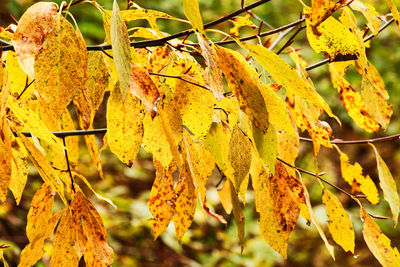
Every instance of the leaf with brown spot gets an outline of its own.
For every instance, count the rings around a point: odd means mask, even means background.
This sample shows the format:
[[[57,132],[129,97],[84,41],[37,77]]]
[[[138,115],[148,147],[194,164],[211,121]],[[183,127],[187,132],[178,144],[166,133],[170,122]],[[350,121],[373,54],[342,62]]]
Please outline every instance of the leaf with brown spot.
[[[367,26],[372,32],[375,36],[379,33],[379,15],[373,6],[367,3],[364,3],[358,0],[355,0],[351,2],[349,6],[354,10],[361,12],[364,15],[368,22],[367,21]]]
[[[153,160],[156,170],[156,177],[153,184],[150,194],[148,205],[150,211],[153,217],[150,221],[152,224],[153,234],[155,239],[167,228],[174,215],[175,205],[174,203],[175,201],[173,174],[176,170],[174,167],[166,168],[163,167],[159,161]]]
[[[13,36],[12,42],[16,51],[19,63],[22,69],[32,78],[34,77],[34,66],[35,56],[39,53],[43,46],[43,43],[46,39],[46,35],[50,33],[56,27],[57,21],[57,7],[55,3],[45,2],[39,2],[28,8],[18,22],[18,27]]]
[[[393,17],[398,28],[400,31],[400,15],[398,9],[394,3],[393,0],[387,0],[387,2]]]
[[[27,153],[20,140],[11,133],[11,155],[12,153],[11,162],[11,178],[9,188],[13,194],[17,205],[19,205],[22,195],[24,189],[27,181],[28,175],[28,162],[27,157],[28,157]],[[2,168],[7,167],[3,163]]]
[[[266,132],[269,124],[268,119],[268,113],[264,99],[260,91],[262,90],[261,85],[259,84],[257,72],[248,64],[242,54],[232,50],[220,47],[217,47],[216,51],[219,59],[219,65],[223,72],[229,87],[235,95],[238,100],[241,110],[253,121],[256,126],[264,132]]]
[[[2,119],[0,119],[2,125],[3,123],[2,130],[4,137],[0,139],[0,162],[1,166],[0,171],[0,202],[5,202],[7,197],[8,189],[11,183],[12,177],[12,159],[10,156],[12,151],[11,146],[12,145],[9,134],[10,130],[8,124],[4,124],[7,123]],[[8,127],[8,130],[3,128]]]
[[[309,11],[305,12],[306,16],[312,23],[313,27],[317,26],[324,21],[329,17],[337,10],[338,10],[345,1],[343,0],[336,1],[332,0],[312,0],[311,4],[311,8]]]

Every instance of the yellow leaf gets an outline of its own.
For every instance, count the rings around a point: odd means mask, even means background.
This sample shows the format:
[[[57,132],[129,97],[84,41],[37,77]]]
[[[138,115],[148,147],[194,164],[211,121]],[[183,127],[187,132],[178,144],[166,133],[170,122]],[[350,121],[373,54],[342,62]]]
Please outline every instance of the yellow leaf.
[[[311,220],[317,229],[326,247],[334,260],[335,260],[334,251],[334,247],[331,245],[329,243],[321,227],[318,222],[317,218],[316,218],[311,205],[309,194],[306,187],[303,182],[301,177],[300,175],[300,180],[304,190],[305,201],[307,206],[308,210]]]
[[[10,89],[10,94],[14,96],[18,96],[24,89],[27,81],[27,77],[26,73],[22,70],[18,63],[18,60],[15,52],[11,51],[8,51],[7,54],[6,61],[6,65],[8,72],[8,77]],[[28,88],[29,92],[25,91],[23,95],[22,94],[22,99],[24,100],[32,96],[33,91],[32,88]]]
[[[46,184],[50,185],[52,189],[58,193],[61,199],[67,207],[67,202],[64,193],[64,187],[63,183],[59,180],[56,172],[46,158],[38,148],[26,137],[19,132],[17,132],[18,136],[23,144],[32,162],[45,182]]]
[[[10,27],[12,25],[7,26],[6,28],[0,27],[0,38],[9,39],[9,40],[12,39],[13,35],[13,33],[11,33],[8,31],[6,30],[10,29]]]
[[[230,180],[227,179],[224,183],[223,187],[217,191],[218,194],[222,205],[226,213],[229,214],[232,212],[233,206],[231,192],[231,184]]]
[[[232,202],[233,212],[235,222],[237,227],[239,242],[243,250],[245,229],[244,230],[245,218],[243,212],[243,206],[240,202],[236,191],[231,180],[225,182],[230,183],[230,190]]]
[[[350,185],[351,185],[354,191],[361,192],[367,196],[367,200],[374,205],[379,203],[379,195],[376,187],[374,183],[371,178],[367,175],[368,176],[362,176],[362,167],[356,162],[354,165],[349,162],[348,156],[341,151],[335,144],[334,146],[340,155],[341,169],[343,179]]]
[[[268,129],[266,134],[263,134],[257,127],[253,127],[253,137],[259,157],[263,159],[264,162],[273,174],[275,171],[275,164],[278,151],[277,150],[277,133],[274,127],[271,124]]]
[[[307,101],[320,107],[325,110],[328,115],[338,120],[331,110],[329,106],[321,96],[309,86],[309,84],[300,77],[297,72],[282,59],[277,55],[266,48],[262,46],[242,43],[240,43],[241,46],[249,51],[251,56],[253,57],[269,72],[276,82],[284,86],[289,92],[294,94],[302,98]]]
[[[35,4],[28,8],[19,21],[17,30],[13,36],[12,42],[16,51],[19,63],[22,69],[32,78],[34,77],[34,66],[35,56],[39,53],[43,46],[43,44],[46,40],[46,35],[53,31],[57,23],[57,7],[55,3],[47,2],[41,2]]]
[[[129,84],[129,91],[141,100],[148,111],[151,113],[152,117],[156,116],[155,115],[156,109],[156,102],[159,98],[159,94],[158,89],[151,78],[147,70],[142,66],[133,62],[132,69],[131,78]]]
[[[86,79],[87,57],[86,45],[80,32],[74,30],[73,26],[64,18],[59,15],[55,29],[47,35],[43,44],[43,48],[36,57],[34,66],[35,80],[35,88],[48,105],[50,109],[54,111],[56,115],[60,115],[65,109],[74,97],[83,87]]]
[[[374,220],[370,216],[365,209],[360,206],[360,215],[363,221],[364,225],[363,233],[364,239],[369,249],[383,267],[400,266],[400,255],[396,247],[391,247],[391,242],[389,238],[384,234]]]
[[[241,129],[237,125],[233,130],[230,142],[229,157],[229,161],[234,171],[234,180],[232,181],[237,193],[241,186],[242,182],[248,178],[248,176],[252,160],[252,156],[251,149],[252,144],[247,136],[245,136]]]
[[[388,4],[393,17],[398,28],[400,31],[400,15],[398,10],[396,6],[393,1],[394,0],[387,0],[387,2]]]
[[[111,151],[118,156],[121,161],[130,167],[133,163],[141,146],[143,134],[143,130],[141,110],[141,106],[136,97],[131,94],[126,95],[125,101],[122,100],[122,95],[117,85],[112,91],[107,106],[107,138]]]
[[[306,10],[305,12],[306,16],[312,23],[313,27],[317,26],[324,21],[329,17],[338,9],[341,7],[341,2],[345,2],[343,0],[337,1],[337,3],[333,0],[312,0],[312,5],[310,11]]]
[[[67,138],[65,138],[66,147],[68,154],[69,162],[71,166],[75,167],[78,165],[79,157],[79,140],[78,136],[70,136]],[[67,131],[76,130],[75,124],[68,110],[64,110],[66,111],[62,113],[59,123],[60,123],[60,130],[63,131]]]
[[[360,48],[356,36],[346,27],[341,23],[333,17],[330,17],[314,28],[309,20],[306,20],[307,26],[307,37],[310,44],[314,51],[318,53],[323,52],[327,53],[332,61],[336,57],[346,56],[359,55]]]
[[[93,135],[85,135],[84,138],[86,144],[93,163],[95,164],[98,171],[101,179],[104,179],[104,175],[103,172],[102,167],[99,150],[98,147],[95,136]]]
[[[154,160],[154,164],[156,169],[156,177],[153,184],[150,194],[148,205],[150,211],[153,216],[151,220],[153,231],[154,239],[156,239],[168,226],[174,215],[174,205],[175,199],[174,188],[173,173],[177,170],[172,166],[165,169],[158,161]]]
[[[379,15],[376,11],[374,7],[369,4],[356,0],[355,0],[351,2],[349,6],[353,9],[360,12],[364,15],[368,22],[367,25],[368,27],[372,32],[375,36],[379,33]]]
[[[393,216],[394,225],[395,229],[398,221],[400,206],[400,201],[395,180],[394,180],[390,171],[388,167],[379,154],[375,146],[371,142],[370,144],[374,149],[376,155],[378,172],[379,174],[380,186],[384,194],[384,199],[388,202]]]
[[[258,75],[254,69],[247,63],[245,58],[238,52],[228,49],[220,47],[217,47],[217,52],[219,59],[219,65],[223,72],[229,87],[235,95],[238,100],[241,110],[253,121],[256,126],[264,132],[266,132],[269,124],[268,119],[268,112],[263,98],[261,92],[262,89],[258,79]]]
[[[93,252],[95,257],[100,261],[109,265],[113,262],[113,256],[112,258],[113,251],[111,247],[107,244],[107,233],[101,218],[99,214],[95,208],[89,200],[85,196],[81,191],[78,191],[74,197],[70,205],[71,210],[74,217],[74,220],[82,225],[83,234],[86,236],[87,240],[86,246],[89,246]]]
[[[11,161],[11,179],[9,187],[13,194],[17,205],[19,205],[21,198],[28,176],[28,168],[27,153],[20,140],[11,133],[11,152],[12,156]],[[6,165],[2,165],[2,169],[6,167]]]
[[[187,131],[184,131],[183,136],[185,154],[188,165],[193,179],[193,183],[198,193],[198,197],[201,204],[205,203],[206,191],[206,185],[207,181],[213,170],[215,166],[215,162],[214,159],[209,151],[205,149],[203,142],[202,142],[195,137],[190,135]]]
[[[199,87],[180,80],[177,80],[175,85],[173,100],[171,102],[181,114],[183,124],[195,135],[200,138],[202,138],[207,134],[212,122],[213,116],[213,110],[215,99],[211,92]],[[195,80],[190,77],[184,77],[187,79],[196,82]]]
[[[43,121],[39,117],[39,115],[31,110],[25,105],[19,102],[15,99],[13,97],[9,97],[8,102],[10,108],[13,113],[17,118],[24,126],[26,130],[30,132],[36,137],[46,142],[50,146],[52,146],[55,151],[58,151],[59,155],[64,155],[62,154],[64,147],[60,140],[55,136],[52,133],[46,126]]]
[[[34,266],[44,253],[43,247],[45,239],[49,238],[53,231],[56,223],[48,219],[52,218],[52,214],[54,201],[54,194],[52,191],[50,186],[45,183],[38,190],[35,194],[32,200],[27,219],[26,233],[30,243],[22,250],[19,266]]]
[[[203,24],[202,19],[200,13],[199,6],[197,0],[182,0],[185,15],[189,20],[196,31],[201,32],[203,31]]]
[[[219,100],[223,99],[224,93],[223,83],[222,76],[222,71],[218,64],[218,56],[216,52],[214,47],[209,45],[201,36],[199,33],[197,36],[201,50],[201,53],[204,59],[207,66],[204,73],[206,85],[211,89],[215,97]]]
[[[339,93],[340,98],[350,117],[361,127],[368,132],[372,133],[379,130],[379,125],[377,121],[371,116],[365,105],[362,97],[336,70],[336,63],[332,63],[329,65],[331,73],[331,78],[335,87],[336,87]]]
[[[105,267],[110,266],[105,263],[99,260],[94,253],[95,253],[88,243],[87,242],[85,249],[84,259],[86,267],[87,266]]]
[[[230,30],[230,34],[232,34],[235,36],[239,36],[239,29],[242,27],[249,26],[253,28],[254,28],[258,27],[250,20],[249,21],[250,15],[251,14],[246,14],[245,16],[241,16],[233,17],[233,18],[229,20],[233,25],[232,29],[231,27]]]
[[[336,196],[329,191],[324,188],[323,191],[322,201],[326,206],[326,211],[329,218],[328,225],[329,230],[332,236],[336,243],[340,245],[346,252],[350,252],[354,255],[355,240],[355,236],[353,226],[349,217],[342,205]]]
[[[125,100],[126,94],[129,89],[129,84],[131,79],[132,71],[131,61],[132,61],[131,53],[130,48],[130,43],[127,28],[122,18],[118,4],[116,0],[114,0],[113,6],[113,10],[111,18],[110,27],[110,35],[112,47],[113,56],[116,70],[119,78],[121,94],[122,94],[122,99]],[[105,24],[107,22],[104,20]]]
[[[265,86],[261,92],[265,102],[268,112],[269,110],[268,118],[269,122],[274,126],[277,131],[283,131],[294,137],[296,136],[295,129],[293,128],[289,113],[286,107],[284,101],[273,91],[271,83],[270,85]]]
[[[275,175],[271,176],[265,167],[261,167],[257,173],[252,173],[252,176],[258,177],[253,184],[255,192],[256,202],[256,209],[260,216],[259,226],[264,237],[268,244],[285,258],[287,258],[287,242],[298,220],[300,209],[300,203],[304,202],[303,189],[298,181],[286,171],[285,167],[281,162],[277,162],[275,168]]]
[[[293,137],[286,133],[282,132],[277,134],[278,150],[278,157],[288,163],[294,165],[295,160],[297,157],[299,149],[300,142],[298,136],[294,137]]]
[[[187,23],[188,21],[177,18],[163,12],[162,12],[155,10],[146,9],[140,8],[142,9],[136,9],[122,10],[121,13],[122,18],[127,22],[130,22],[135,20],[144,19],[148,20],[149,19],[169,19]],[[108,13],[112,13],[109,10]]]
[[[50,263],[50,267],[63,266],[78,266],[80,256],[78,256],[75,246],[77,238],[76,234],[81,226],[74,221],[71,209],[68,206],[64,211],[56,232],[54,238],[53,244],[54,248],[52,257]]]
[[[192,223],[193,217],[195,213],[196,207],[196,199],[195,188],[193,183],[193,179],[188,164],[186,163],[180,178],[174,190],[174,193],[176,197],[174,204],[175,204],[175,211],[174,215],[173,220],[178,241],[180,241],[185,233]]]
[[[4,137],[0,139],[0,162],[1,166],[0,177],[0,202],[5,202],[7,197],[8,189],[10,185],[12,178],[12,159],[10,156],[12,151],[11,146],[11,142],[9,134],[9,130],[7,131],[3,128],[8,127],[9,127],[7,123],[5,126],[2,118],[1,120],[3,125],[4,125],[2,130]]]

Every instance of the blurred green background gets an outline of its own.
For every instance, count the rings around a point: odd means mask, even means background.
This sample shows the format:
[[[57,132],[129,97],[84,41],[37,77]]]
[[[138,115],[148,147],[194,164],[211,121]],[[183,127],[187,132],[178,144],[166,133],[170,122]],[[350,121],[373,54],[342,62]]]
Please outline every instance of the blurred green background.
[[[115,251],[115,266],[380,266],[364,243],[361,232],[362,226],[359,217],[359,208],[344,195],[327,186],[332,191],[336,193],[351,216],[356,232],[356,250],[354,256],[346,254],[339,246],[335,245],[336,262],[331,258],[315,228],[307,226],[301,218],[290,239],[288,251],[288,257],[286,261],[269,247],[259,232],[257,215],[254,205],[254,196],[251,186],[247,194],[247,201],[245,209],[246,229],[244,251],[241,253],[232,216],[226,215],[218,199],[216,187],[218,180],[210,177],[207,199],[212,207],[229,221],[227,228],[207,215],[198,207],[193,225],[184,237],[181,245],[177,242],[172,224],[157,240],[153,240],[150,222],[151,215],[146,206],[154,176],[154,170],[150,155],[142,151],[132,168],[126,168],[108,149],[102,153],[102,161],[106,179],[101,181],[82,141],[78,171],[88,177],[97,192],[110,199],[117,205],[118,209],[113,208],[87,192],[91,200],[101,214],[107,229],[109,242]],[[341,120],[343,124],[341,128],[333,121],[325,117],[334,130],[335,137],[350,140],[400,133],[399,113],[400,33],[394,24],[371,41],[368,51],[368,58],[381,74],[385,82],[394,111],[391,123],[386,132],[368,135],[352,122],[340,101],[337,92],[332,86],[329,78],[328,67],[324,66],[309,72],[318,90]],[[25,233],[26,217],[33,194],[42,182],[35,169],[31,166],[28,184],[20,205],[16,206],[14,201],[10,196],[7,202],[0,205],[0,244],[5,243],[12,246],[3,252],[12,266],[16,266],[21,249],[28,243]],[[297,0],[273,0],[252,11],[275,28],[299,19],[302,8]],[[85,2],[69,9],[77,21],[80,29],[88,44],[99,44],[105,41],[101,15],[94,7]],[[208,22],[239,8],[241,0],[198,0],[204,22]],[[345,189],[350,190],[340,176],[339,161],[336,152],[322,148],[318,158],[320,171],[326,171],[326,179]],[[377,184],[377,177],[375,156],[368,145],[342,147],[343,151],[348,154],[351,160],[359,162],[364,167],[364,174],[369,174]],[[36,1],[30,0],[0,0],[0,25],[4,27],[12,23],[11,15],[18,20],[25,10]],[[325,209],[321,202],[321,189],[313,177],[304,174],[303,178],[309,189],[313,207],[319,221],[324,228],[330,243],[335,244],[327,230]],[[397,182],[400,175],[400,156],[399,141],[376,145]],[[144,0],[134,2],[144,8],[159,10],[180,18],[185,18],[180,0]],[[296,165],[312,171],[316,169],[311,144],[302,143]],[[305,36],[304,30],[296,38],[292,46],[300,49],[305,59],[312,63],[323,59],[322,55],[317,55],[310,49]],[[400,245],[400,233],[389,220],[377,220],[383,231],[391,238],[393,247]],[[157,20],[161,30],[171,34],[187,28],[185,24],[163,20]],[[391,216],[387,203],[382,199],[381,204],[371,207],[364,202],[371,213],[378,215]],[[389,12],[386,1],[368,0],[381,15]],[[104,103],[96,116],[95,127],[105,127],[105,108]],[[360,77],[353,72],[346,76],[356,90],[360,86]],[[258,31],[248,28],[240,30],[241,36],[254,34]],[[112,0],[103,0],[98,3],[109,10],[112,5]],[[227,32],[232,25],[227,22],[216,28]],[[49,251],[37,266],[47,266]],[[360,27],[365,23],[365,18],[356,13]],[[119,0],[120,9],[126,9],[127,3]],[[288,38],[288,36],[275,48],[276,52]],[[50,243],[45,247],[51,252]],[[100,144],[103,136],[97,136]],[[284,60],[288,59],[287,55],[283,55]],[[248,4],[255,1],[244,1]],[[268,25],[263,28],[268,31]]]

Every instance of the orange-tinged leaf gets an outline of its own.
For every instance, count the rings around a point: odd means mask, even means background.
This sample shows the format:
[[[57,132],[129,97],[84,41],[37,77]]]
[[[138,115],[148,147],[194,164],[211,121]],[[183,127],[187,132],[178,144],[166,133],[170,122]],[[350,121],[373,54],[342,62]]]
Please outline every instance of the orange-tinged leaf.
[[[301,177],[300,175],[300,180],[304,190],[305,203],[306,203],[311,220],[317,229],[326,247],[334,260],[335,260],[334,251],[334,247],[331,245],[329,243],[313,211],[310,200],[310,197],[306,187],[303,182]]]
[[[151,112],[153,118],[155,116],[156,108],[156,102],[159,97],[159,93],[158,89],[154,83],[146,69],[142,66],[133,62],[132,69],[131,78],[129,84],[129,91],[141,100],[148,111]]]
[[[185,15],[189,20],[193,27],[196,31],[201,32],[203,31],[203,24],[200,12],[199,6],[197,0],[182,0]]]
[[[237,193],[241,186],[242,182],[248,178],[250,168],[252,160],[252,156],[251,149],[252,145],[249,139],[242,131],[237,125],[233,130],[230,141],[230,145],[229,154],[228,158],[234,171],[234,180],[232,181]]]
[[[244,230],[245,224],[245,218],[243,212],[243,205],[240,203],[238,195],[235,189],[231,180],[225,182],[230,183],[230,190],[232,202],[233,213],[235,222],[237,227],[239,242],[241,246],[242,250],[243,248],[244,240],[245,228]]]
[[[349,217],[342,205],[336,196],[329,191],[324,188],[323,191],[322,201],[326,206],[326,211],[329,218],[328,224],[328,228],[335,242],[341,246],[346,252],[350,252],[354,255],[355,240],[355,236],[353,226]]]
[[[12,42],[16,51],[21,68],[32,78],[34,77],[34,66],[35,56],[39,53],[43,46],[43,42],[46,40],[45,36],[51,32],[56,27],[57,13],[57,7],[55,3],[45,2],[39,2],[28,8],[19,21],[17,30],[13,36]]]
[[[79,91],[83,89],[86,78],[87,58],[86,44],[80,32],[75,30],[73,26],[64,18],[59,15],[57,19],[57,24],[55,29],[47,35],[43,44],[43,48],[36,57],[34,66],[35,82],[35,88],[48,105],[50,109],[54,111],[56,115],[60,115]]]
[[[113,262],[113,256],[112,258],[113,251],[111,247],[107,244],[107,233],[101,218],[99,214],[93,205],[85,196],[81,191],[78,191],[74,197],[70,205],[71,210],[75,221],[80,223],[82,227],[83,234],[86,236],[87,240],[86,246],[89,246],[92,251],[97,259],[109,265]]]
[[[213,110],[215,99],[211,92],[199,87],[180,80],[177,80],[174,90],[174,95],[171,104],[174,104],[176,108],[180,113],[182,117],[182,122],[196,137],[203,138],[207,134],[211,125],[213,118]],[[196,82],[193,78],[189,77],[184,78]]]
[[[275,174],[271,176],[268,170],[263,167],[259,168],[257,173],[252,173],[256,200],[256,209],[260,216],[259,227],[265,239],[271,247],[281,254],[285,259],[287,256],[287,244],[291,233],[294,229],[298,219],[300,210],[300,203],[304,202],[303,189],[299,181],[296,180],[294,176],[289,175],[285,167],[281,162],[277,162],[275,168]]]
[[[376,187],[374,183],[371,178],[367,175],[368,176],[362,176],[362,167],[356,162],[354,165],[350,163],[347,155],[340,151],[336,145],[334,146],[340,155],[341,169],[343,179],[356,191],[361,192],[367,196],[367,200],[374,205],[379,203],[379,195]]]
[[[360,206],[360,215],[363,221],[364,225],[363,233],[364,239],[369,249],[379,262],[383,266],[387,267],[392,266],[400,266],[400,255],[397,248],[391,246],[391,242],[389,238],[382,232],[377,223],[373,220],[365,209]]]
[[[56,232],[54,237],[53,246],[54,246],[53,255],[50,262],[50,267],[63,266],[78,266],[80,257],[78,255],[75,246],[77,238],[76,235],[78,228],[81,228],[81,225],[77,224],[74,220],[70,207],[67,207],[64,211]]]
[[[101,179],[104,179],[104,175],[103,172],[102,167],[99,150],[98,145],[96,141],[96,139],[94,135],[85,135],[84,138],[86,144],[93,163],[95,164],[98,171]]]
[[[180,242],[185,233],[192,223],[193,217],[195,213],[196,207],[196,195],[192,177],[189,166],[188,167],[187,162],[182,173],[179,181],[174,190],[174,193],[176,197],[174,204],[175,204],[175,211],[173,219],[174,224],[177,238]]]
[[[195,137],[190,135],[186,130],[183,133],[183,138],[185,149],[185,154],[188,165],[193,179],[193,183],[196,189],[198,194],[198,198],[201,204],[205,203],[206,191],[206,185],[207,181],[213,170],[215,166],[215,162],[213,157],[209,151],[205,147],[203,143]]]
[[[298,136],[294,137],[293,137],[286,133],[282,132],[277,134],[278,152],[278,157],[288,163],[294,165],[294,163],[298,155],[299,147],[300,144]]]
[[[388,167],[379,154],[375,146],[371,142],[370,144],[374,150],[376,155],[378,174],[379,174],[380,186],[384,194],[384,198],[389,204],[392,214],[394,223],[394,227],[396,227],[400,211],[400,202],[399,195],[397,189],[396,183]]]
[[[224,93],[223,83],[222,76],[222,71],[218,64],[218,56],[214,48],[207,43],[201,36],[199,33],[197,36],[201,50],[201,53],[204,59],[207,66],[204,73],[205,82],[207,86],[211,89],[215,97],[219,100],[223,99]]]
[[[21,253],[21,257],[19,266],[34,266],[44,253],[43,248],[45,239],[46,239],[50,236],[54,229],[55,223],[52,224],[50,219],[52,215],[54,200],[54,194],[52,191],[50,186],[45,183],[38,190],[35,194],[32,200],[31,206],[29,210],[27,220],[26,233],[30,243],[27,245]]]
[[[238,100],[241,109],[254,123],[254,124],[264,132],[266,132],[269,124],[268,119],[268,112],[263,98],[260,91],[262,90],[261,86],[259,83],[257,72],[248,64],[242,54],[232,50],[220,47],[217,47],[217,52],[219,59],[219,65],[223,72],[229,87],[235,95]]]
[[[332,63],[329,65],[331,73],[331,78],[335,87],[336,87],[339,93],[340,98],[350,117],[361,127],[368,132],[372,133],[379,130],[379,124],[370,114],[365,105],[362,97],[335,69],[336,63]]]
[[[99,260],[94,253],[95,253],[88,243],[87,242],[85,249],[84,257],[85,265],[88,266],[105,267],[110,266],[105,263]]]
[[[227,179],[224,183],[223,187],[217,191],[222,205],[226,213],[229,214],[231,213],[233,208],[231,192],[231,184],[230,180]]]
[[[122,18],[118,4],[116,0],[114,0],[113,7],[113,11],[111,17],[110,28],[109,28],[112,47],[113,57],[120,84],[120,88],[123,100],[124,100],[129,89],[129,84],[131,80],[132,70],[131,62],[132,60],[130,48],[130,43],[127,28]],[[108,27],[105,27],[107,32]],[[103,14],[103,19],[105,16]],[[105,24],[107,22],[104,20]]]
[[[9,187],[14,196],[17,205],[19,205],[21,199],[22,193],[25,187],[28,176],[28,163],[27,159],[28,155],[20,140],[12,135],[11,138],[11,152],[12,156],[11,161],[11,179]],[[6,165],[2,165],[2,169],[6,167]]]
[[[165,169],[161,164],[161,163],[154,160],[154,164],[156,169],[156,176],[151,190],[149,199],[148,203],[149,209],[153,217],[151,220],[154,238],[155,239],[167,228],[173,217],[175,208],[174,204],[175,200],[173,173],[177,170],[173,167],[167,168]]]
[[[332,112],[329,106],[325,101],[316,91],[311,88],[309,84],[300,77],[297,72],[282,59],[276,54],[272,52],[268,49],[262,46],[242,43],[240,43],[241,46],[249,51],[251,56],[253,57],[269,72],[276,82],[284,86],[289,92],[294,94],[313,104],[318,106],[325,110],[328,115],[336,119],[336,116]]]
[[[393,17],[398,28],[400,31],[400,15],[398,9],[394,3],[393,0],[387,0],[387,2]]]
[[[246,14],[245,16],[241,16],[233,17],[233,18],[229,20],[233,25],[232,29],[231,27],[230,30],[230,34],[232,34],[235,36],[239,36],[239,29],[242,27],[249,26],[253,28],[254,28],[258,27],[248,18],[250,18],[250,14]]]
[[[349,6],[353,9],[360,12],[364,15],[368,22],[367,25],[368,27],[372,32],[375,36],[379,33],[379,15],[376,11],[374,7],[367,3],[362,3],[364,2],[357,0],[355,0],[351,2]]]
[[[344,1],[342,0],[337,1],[337,2],[333,0],[312,0],[311,5],[312,3],[311,8],[309,12],[305,12],[306,16],[312,23],[313,27],[317,26],[324,21],[329,17],[338,9],[339,9]]]
[[[309,20],[306,20],[307,26],[307,37],[310,44],[314,51],[318,53],[323,52],[328,54],[331,60],[337,57],[346,56],[351,56],[354,60],[354,56],[358,56],[360,48],[356,36],[346,27],[340,22],[333,17],[329,17],[324,21],[316,27],[314,28]]]
[[[10,157],[11,153],[11,144],[10,137],[6,134],[3,141],[2,137],[1,139],[0,137],[0,162],[1,166],[0,173],[0,202],[2,202],[6,201],[8,190],[8,188],[11,182],[12,178],[12,158]]]
[[[46,157],[42,153],[30,140],[19,132],[17,132],[18,136],[23,144],[32,162],[38,171],[40,175],[46,184],[50,185],[52,189],[58,193],[61,199],[67,207],[67,202],[64,193],[64,186],[58,177],[56,172],[48,161]]]
[[[141,108],[140,104],[136,98],[136,97],[131,94],[126,95],[125,101],[122,100],[122,95],[117,85],[112,91],[107,105],[107,138],[111,151],[118,156],[121,161],[130,167],[133,163],[141,146],[143,134],[143,130]]]

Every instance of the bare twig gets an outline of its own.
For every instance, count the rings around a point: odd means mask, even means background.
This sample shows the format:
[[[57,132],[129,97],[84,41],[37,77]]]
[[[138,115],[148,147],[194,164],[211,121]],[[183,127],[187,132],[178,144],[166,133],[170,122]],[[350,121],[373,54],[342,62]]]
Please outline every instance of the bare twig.
[[[74,193],[76,193],[74,185],[74,182],[70,167],[69,158],[68,159],[68,154],[66,146],[65,136],[61,137],[63,141],[63,144],[65,148],[64,150],[66,162],[67,164],[67,170],[69,174],[71,181],[71,187]]]
[[[396,134],[394,135],[376,138],[361,140],[348,140],[336,139],[329,141],[332,143],[330,144],[347,145],[361,144],[376,143],[380,143],[394,141],[400,139],[400,134]],[[300,137],[300,140],[303,141],[309,142],[313,142],[311,138]]]
[[[147,72],[151,75],[163,77],[169,78],[173,78],[181,80],[188,83],[199,87],[207,90],[212,91],[209,87],[201,85],[186,79],[180,76],[169,75],[157,73],[151,72]]]

